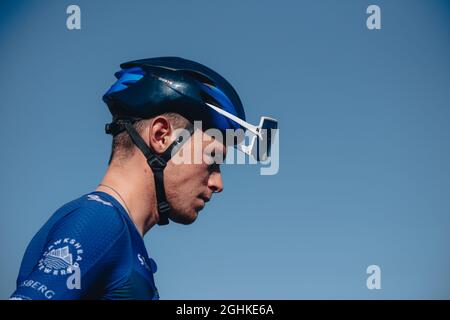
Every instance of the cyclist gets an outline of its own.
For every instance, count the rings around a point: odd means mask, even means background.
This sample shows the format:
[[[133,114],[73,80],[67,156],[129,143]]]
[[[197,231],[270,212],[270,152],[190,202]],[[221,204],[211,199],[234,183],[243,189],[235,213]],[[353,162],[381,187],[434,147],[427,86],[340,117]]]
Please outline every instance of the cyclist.
[[[34,237],[28,246],[23,259],[17,281],[17,287],[10,299],[159,299],[153,275],[157,271],[156,263],[148,255],[142,238],[156,224],[165,225],[172,221],[184,224],[191,224],[214,193],[222,192],[223,186],[219,164],[213,161],[202,161],[198,163],[175,163],[173,156],[196,151],[193,141],[201,141],[201,154],[209,150],[210,156],[225,156],[227,148],[225,143],[208,135],[206,131],[213,128],[222,132],[228,129],[249,129],[256,133],[259,129],[245,122],[245,114],[240,98],[229,82],[214,71],[196,62],[176,57],[159,57],[128,62],[121,65],[121,70],[115,74],[117,80],[103,97],[112,115],[112,122],[106,125],[105,131],[113,136],[112,150],[107,171],[96,189],[64,205],[55,212]],[[202,130],[195,130],[194,121],[202,121]],[[178,133],[187,132],[187,136]]]

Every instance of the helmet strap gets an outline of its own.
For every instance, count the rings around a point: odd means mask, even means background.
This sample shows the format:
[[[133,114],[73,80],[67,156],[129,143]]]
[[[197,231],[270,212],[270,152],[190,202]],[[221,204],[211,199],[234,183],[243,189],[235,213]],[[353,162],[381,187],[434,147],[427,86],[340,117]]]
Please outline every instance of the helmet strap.
[[[135,129],[134,129],[132,120],[124,120],[117,120],[116,125],[123,126],[130,136],[132,140],[137,147],[144,155],[148,164],[152,171],[154,176],[155,188],[159,218],[158,225],[167,225],[169,222],[169,214],[171,207],[167,200],[164,185],[164,170],[173,153],[175,153],[188,139],[183,141],[181,136],[177,139],[160,155],[155,154],[145,142]],[[186,128],[192,136],[194,129],[191,123]],[[178,148],[175,151],[174,148]]]

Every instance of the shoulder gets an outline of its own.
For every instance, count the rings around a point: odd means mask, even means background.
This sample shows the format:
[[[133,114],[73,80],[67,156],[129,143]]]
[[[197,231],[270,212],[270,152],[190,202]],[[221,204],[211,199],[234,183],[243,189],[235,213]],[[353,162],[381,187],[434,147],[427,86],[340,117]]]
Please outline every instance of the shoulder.
[[[77,205],[70,210],[55,223],[49,233],[49,238],[55,240],[68,238],[86,242],[94,242],[98,245],[107,245],[119,238],[126,231],[126,223],[119,210],[111,203],[96,194],[88,194],[77,199]]]

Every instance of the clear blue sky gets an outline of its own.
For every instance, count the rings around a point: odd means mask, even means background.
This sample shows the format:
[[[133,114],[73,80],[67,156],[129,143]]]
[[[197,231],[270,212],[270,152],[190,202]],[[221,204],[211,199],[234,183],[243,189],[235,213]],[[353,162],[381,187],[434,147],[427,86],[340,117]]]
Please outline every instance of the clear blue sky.
[[[171,224],[167,227],[155,227],[146,236],[147,249],[159,266],[155,278],[162,299],[269,298],[279,299],[316,298],[348,299],[411,298],[450,298],[450,6],[447,1],[431,0],[359,1],[197,1],[8,1],[0,3],[0,116],[1,120],[0,197],[1,230],[0,235],[0,298],[7,298],[13,290],[22,255],[31,237],[56,209],[66,202],[94,189],[106,170],[111,138],[102,131],[110,116],[100,97],[111,84],[120,63],[128,60],[165,55],[175,55],[199,61],[222,73],[236,88],[244,103],[249,121],[256,122],[264,113],[280,120],[280,172],[274,176],[261,176],[257,166],[230,166],[223,168],[225,191],[211,201],[195,223],[189,226]],[[82,30],[68,31],[65,24],[67,6],[74,3],[82,8]],[[382,30],[370,31],[366,28],[366,9],[369,4],[379,4],[382,14]],[[382,273],[382,290],[366,289],[366,267],[372,264],[380,265]]]

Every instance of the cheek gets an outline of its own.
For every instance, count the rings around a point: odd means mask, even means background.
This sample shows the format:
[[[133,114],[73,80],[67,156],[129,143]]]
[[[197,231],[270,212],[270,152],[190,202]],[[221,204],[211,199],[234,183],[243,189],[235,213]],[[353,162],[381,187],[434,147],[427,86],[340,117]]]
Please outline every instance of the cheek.
[[[197,189],[205,186],[208,182],[208,173],[207,166],[203,165],[192,165],[189,169],[189,171],[186,171],[188,182],[188,183],[192,188],[196,188]]]
[[[197,189],[202,186],[207,185],[209,176],[208,173],[207,166],[203,165],[185,164],[179,165],[173,165],[173,167],[165,169],[167,170],[165,178],[167,182],[167,185],[171,188],[178,189],[184,191],[184,193],[189,190],[193,192],[198,191]],[[192,192],[186,192],[189,194]]]

